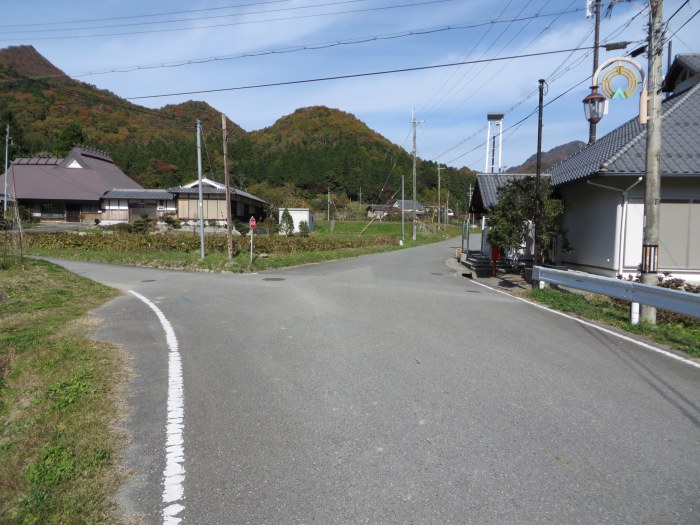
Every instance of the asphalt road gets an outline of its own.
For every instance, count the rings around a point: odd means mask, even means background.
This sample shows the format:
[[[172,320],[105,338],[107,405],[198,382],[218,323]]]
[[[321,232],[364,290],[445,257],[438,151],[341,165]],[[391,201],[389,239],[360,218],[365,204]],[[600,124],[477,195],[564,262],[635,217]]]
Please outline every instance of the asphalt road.
[[[458,275],[444,263],[454,252],[454,241],[412,249],[253,275],[226,275],[130,268],[75,262],[61,262],[75,272],[122,289],[137,291],[159,307],[176,333],[184,383],[184,496],[171,523],[204,524],[345,524],[700,523],[700,370],[582,324],[480,286]],[[96,311],[106,320],[98,337],[123,344],[134,357],[127,426],[134,437],[124,463],[136,473],[119,496],[121,507],[144,523],[163,523],[169,352],[161,322],[145,303],[128,293]]]

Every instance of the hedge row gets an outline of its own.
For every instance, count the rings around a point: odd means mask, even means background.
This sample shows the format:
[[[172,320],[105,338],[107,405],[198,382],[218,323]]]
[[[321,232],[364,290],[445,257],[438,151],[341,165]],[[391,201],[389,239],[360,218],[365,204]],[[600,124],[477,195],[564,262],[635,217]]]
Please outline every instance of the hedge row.
[[[81,234],[62,232],[55,233],[29,233],[25,235],[25,245],[27,249],[92,251],[125,253],[142,252],[197,252],[200,248],[200,236],[177,233],[167,233],[147,235],[135,233],[87,233]],[[261,236],[255,238],[255,251],[259,252],[284,254],[313,251],[328,251],[347,248],[356,248],[372,246],[382,246],[396,244],[399,240],[393,235],[351,238],[303,237]],[[205,249],[207,253],[225,253],[227,249],[226,235],[205,235]],[[248,250],[250,241],[248,237],[233,237],[234,253]]]

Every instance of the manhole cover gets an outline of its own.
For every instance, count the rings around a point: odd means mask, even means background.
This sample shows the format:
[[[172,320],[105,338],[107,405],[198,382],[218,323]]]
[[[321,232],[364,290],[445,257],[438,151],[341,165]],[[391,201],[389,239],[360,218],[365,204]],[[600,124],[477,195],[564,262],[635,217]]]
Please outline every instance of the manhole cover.
[[[266,281],[282,281],[286,280],[283,278],[275,277],[272,277],[268,278],[264,278],[261,280]]]
[[[480,291],[472,290],[467,290],[467,293],[481,293]]]
[[[148,279],[147,280],[143,280],[140,282],[155,282],[155,279]]]

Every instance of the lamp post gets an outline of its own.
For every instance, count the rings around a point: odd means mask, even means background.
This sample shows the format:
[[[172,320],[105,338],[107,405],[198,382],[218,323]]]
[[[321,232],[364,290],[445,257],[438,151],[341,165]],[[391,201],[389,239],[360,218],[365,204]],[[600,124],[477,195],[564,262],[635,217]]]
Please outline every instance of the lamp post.
[[[658,234],[660,199],[660,187],[659,164],[661,152],[661,58],[663,35],[662,12],[662,0],[650,0],[649,63],[649,84],[648,89],[644,71],[638,63],[630,58],[622,57],[608,60],[595,71],[593,78],[594,91],[583,100],[585,114],[589,122],[599,122],[603,115],[605,97],[601,100],[602,95],[597,93],[598,77],[602,70],[616,62],[627,63],[636,68],[642,80],[639,109],[639,121],[642,125],[647,124],[644,219],[644,234],[642,254],[641,283],[655,285],[658,268]],[[608,98],[628,98],[631,93],[636,91],[637,79],[621,65],[609,71],[602,79],[602,88]],[[656,322],[656,309],[647,305],[641,305],[641,319],[653,324]],[[618,90],[613,93],[610,87],[610,79],[618,75],[625,77],[628,83],[626,90]],[[650,101],[651,111],[646,107]]]
[[[614,63],[624,63],[633,66],[640,75],[642,82],[639,107],[639,118],[640,124],[647,124],[647,107],[646,78],[643,68],[635,61],[626,57],[616,57],[608,60],[595,70],[591,88],[592,92],[583,99],[584,113],[589,123],[596,124],[600,121],[605,113],[606,98],[618,98],[618,91],[613,91],[610,85],[610,80],[616,76],[623,76],[627,81],[627,88],[622,92],[627,99],[636,90],[637,81],[629,70],[620,65],[612,69],[604,75],[603,79],[599,82],[600,73]],[[599,87],[605,94],[598,93]]]
[[[606,101],[606,97],[597,91],[598,86],[591,86],[592,92],[583,99],[584,113],[586,119],[593,127],[603,118]]]

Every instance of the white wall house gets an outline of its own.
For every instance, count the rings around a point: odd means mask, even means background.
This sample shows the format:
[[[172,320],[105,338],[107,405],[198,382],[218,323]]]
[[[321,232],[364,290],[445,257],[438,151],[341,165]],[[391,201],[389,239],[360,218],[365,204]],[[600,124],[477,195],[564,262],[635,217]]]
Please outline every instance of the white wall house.
[[[561,254],[561,263],[571,268],[608,276],[637,274],[641,262],[644,226],[644,211],[646,139],[646,127],[634,118],[550,170],[552,185],[565,202],[566,210],[563,220],[573,251]],[[662,104],[662,141],[660,167],[661,182],[660,189],[658,267],[660,273],[667,273],[691,282],[700,282],[700,157],[697,153],[700,142],[700,55],[680,55],[666,77],[665,91],[674,92]],[[673,78],[683,79],[683,91],[676,92]],[[688,78],[695,79],[695,84],[688,82]],[[683,75],[678,71],[685,67]]]
[[[309,208],[281,208],[279,209],[278,220],[280,225],[282,222],[282,216],[285,209],[288,210],[294,222],[294,229],[292,233],[300,233],[300,224],[302,221],[306,221],[309,228],[309,233],[315,230],[314,215]],[[281,231],[280,234],[284,234]]]
[[[147,215],[154,219],[158,219],[167,214],[176,214],[177,209],[173,194],[165,190],[143,189],[139,190],[133,189],[116,189],[106,192],[101,202],[101,216],[99,217],[101,225],[109,225],[119,223],[131,223],[143,215]]]

